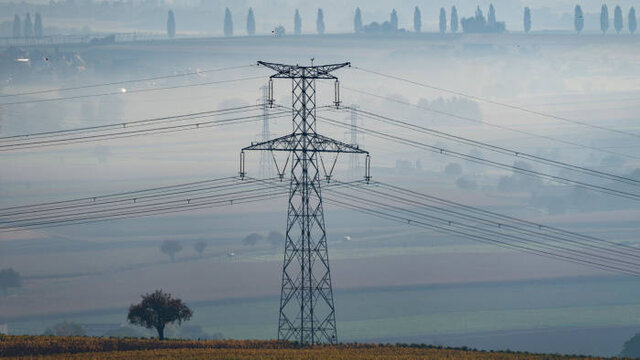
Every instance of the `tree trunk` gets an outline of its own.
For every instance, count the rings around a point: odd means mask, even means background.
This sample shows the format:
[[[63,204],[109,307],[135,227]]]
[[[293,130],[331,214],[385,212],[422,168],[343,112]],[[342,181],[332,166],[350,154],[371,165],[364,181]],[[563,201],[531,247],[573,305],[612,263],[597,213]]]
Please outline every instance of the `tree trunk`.
[[[165,325],[156,327],[158,334],[158,339],[160,340],[164,340],[164,326]]]

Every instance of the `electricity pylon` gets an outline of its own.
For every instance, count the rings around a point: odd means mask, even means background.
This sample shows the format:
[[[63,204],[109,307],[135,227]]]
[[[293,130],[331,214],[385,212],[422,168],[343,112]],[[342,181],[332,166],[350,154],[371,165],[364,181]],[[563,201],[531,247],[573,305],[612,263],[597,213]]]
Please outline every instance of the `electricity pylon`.
[[[258,65],[274,70],[275,74],[270,77],[269,86],[270,98],[269,103],[273,105],[273,79],[292,79],[292,116],[293,130],[291,134],[263,142],[254,143],[242,150],[240,173],[244,178],[244,151],[255,150],[289,152],[291,157],[289,201],[283,266],[278,331],[278,339],[298,342],[307,345],[322,343],[334,344],[338,342],[324,218],[321,189],[320,166],[322,153],[345,153],[366,154],[369,165],[368,152],[352,145],[341,142],[319,134],[316,130],[316,80],[335,80],[335,107],[340,106],[338,80],[331,72],[351,64],[346,63],[316,66],[304,66],[269,63],[259,61]],[[368,165],[364,175],[367,181],[370,177]],[[332,174],[325,174],[328,181]]]
[[[358,138],[357,115],[357,105],[352,105],[349,107],[350,111],[350,137],[351,145],[356,146],[358,143]],[[351,154],[349,160],[349,165],[350,175],[353,177],[357,176],[356,174],[360,167],[360,158],[355,154]]]
[[[271,136],[270,132],[269,119],[269,85],[261,86],[262,93],[262,97],[261,101],[263,114],[262,121],[262,131],[260,139],[261,143],[262,142],[269,140]],[[269,178],[273,175],[271,164],[271,160],[269,157],[269,153],[262,151],[260,161],[260,169],[259,173],[262,178]]]

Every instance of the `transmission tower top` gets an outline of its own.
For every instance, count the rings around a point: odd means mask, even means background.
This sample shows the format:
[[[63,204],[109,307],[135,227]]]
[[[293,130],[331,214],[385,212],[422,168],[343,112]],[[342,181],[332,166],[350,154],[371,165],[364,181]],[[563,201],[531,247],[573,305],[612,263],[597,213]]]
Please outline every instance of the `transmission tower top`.
[[[354,144],[347,144],[319,134],[316,130],[316,80],[335,80],[335,107],[340,108],[338,79],[330,72],[351,65],[347,63],[313,66],[286,65],[259,61],[257,65],[266,67],[275,71],[269,81],[269,105],[273,106],[273,78],[292,79],[292,133],[280,137],[252,144],[242,149],[240,157],[240,177],[245,177],[244,152],[252,150],[290,152],[282,171],[275,163],[281,180],[290,158],[289,201],[286,231],[278,329],[278,339],[298,342],[307,345],[326,343],[334,344],[338,342],[327,245],[327,240],[321,191],[321,171],[326,181],[330,181],[339,153],[366,154],[365,180],[370,180],[369,153]],[[333,164],[326,166],[323,157],[334,157]]]
[[[269,77],[272,78],[297,78],[320,79],[337,79],[331,72],[344,67],[350,67],[351,63],[349,62],[333,64],[312,66],[288,65],[276,63],[270,63],[261,61],[257,61],[258,66],[264,66],[277,72]]]

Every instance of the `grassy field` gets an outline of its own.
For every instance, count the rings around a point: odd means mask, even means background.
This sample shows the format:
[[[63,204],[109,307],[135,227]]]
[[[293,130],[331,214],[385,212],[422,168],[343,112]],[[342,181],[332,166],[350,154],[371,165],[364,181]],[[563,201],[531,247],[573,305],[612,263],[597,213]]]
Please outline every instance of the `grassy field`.
[[[585,358],[581,356],[570,356],[505,352],[491,352],[471,350],[464,348],[457,349],[436,347],[423,345],[384,345],[350,344],[334,346],[321,346],[301,348],[292,343],[279,341],[237,341],[231,340],[209,341],[192,341],[174,340],[160,341],[152,339],[131,339],[93,338],[13,336],[0,336],[0,356],[6,359],[24,359],[28,358],[49,359],[191,359],[334,359],[508,359],[562,359]]]

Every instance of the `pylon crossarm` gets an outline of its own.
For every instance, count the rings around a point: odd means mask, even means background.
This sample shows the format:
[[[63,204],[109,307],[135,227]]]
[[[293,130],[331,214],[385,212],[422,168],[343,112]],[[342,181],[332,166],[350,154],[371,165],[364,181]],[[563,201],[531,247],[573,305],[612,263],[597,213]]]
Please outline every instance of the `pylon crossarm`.
[[[352,145],[335,140],[319,134],[308,134],[306,137],[308,141],[306,150],[313,152],[349,153],[364,154],[370,154],[366,151],[361,149],[356,145]],[[270,151],[299,151],[303,150],[302,140],[305,135],[298,133],[287,135],[274,139],[262,142],[252,143],[252,145],[241,149],[244,151],[261,150]]]
[[[257,62],[258,66],[263,66],[273,70],[277,73],[271,76],[271,78],[298,78],[321,79],[337,79],[335,76],[330,74],[333,71],[341,68],[351,66],[350,62],[315,66],[309,66],[289,65],[259,61]]]

